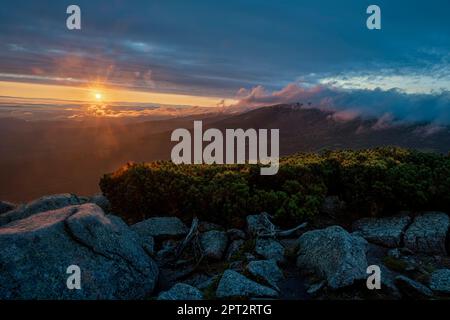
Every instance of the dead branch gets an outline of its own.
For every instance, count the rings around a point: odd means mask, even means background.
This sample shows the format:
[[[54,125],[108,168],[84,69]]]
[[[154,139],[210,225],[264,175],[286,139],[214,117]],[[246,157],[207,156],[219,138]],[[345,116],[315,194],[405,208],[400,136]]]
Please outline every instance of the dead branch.
[[[282,231],[278,231],[276,236],[283,238],[284,237],[289,237],[294,234],[299,230],[306,228],[308,225],[307,222],[303,223],[294,228],[288,230]]]
[[[175,257],[175,260],[179,260],[178,259],[181,255],[185,249],[198,234],[198,229],[199,221],[197,217],[194,217],[189,231],[187,235],[177,249]]]
[[[289,237],[296,233],[297,231],[302,229],[306,227],[307,223],[306,222],[299,225],[294,228],[286,230],[276,230],[275,228],[271,228],[266,232],[262,232],[258,234],[259,237],[264,238],[272,237],[277,238],[284,238]]]

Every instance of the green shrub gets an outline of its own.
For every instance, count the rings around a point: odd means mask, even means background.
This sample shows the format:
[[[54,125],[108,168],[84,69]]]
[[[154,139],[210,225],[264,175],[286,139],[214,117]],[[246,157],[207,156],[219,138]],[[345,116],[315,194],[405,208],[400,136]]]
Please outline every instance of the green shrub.
[[[406,262],[400,259],[389,256],[385,256],[383,259],[383,263],[390,269],[394,271],[401,272],[405,272],[408,266]]]
[[[400,210],[433,210],[450,211],[450,158],[446,156],[391,147],[357,151],[326,151],[320,154],[302,153],[282,158],[278,174],[273,176],[261,176],[258,165],[175,165],[170,162],[161,161],[152,163],[128,164],[114,173],[105,175],[100,182],[101,189],[111,202],[114,212],[120,215],[130,222],[135,222],[152,216],[165,215],[175,215],[190,221],[194,214],[202,219],[228,226],[242,226],[247,215],[265,211],[275,216],[276,222],[283,226],[305,220],[318,214],[325,195],[337,195],[346,202],[349,216],[356,217],[392,214]]]

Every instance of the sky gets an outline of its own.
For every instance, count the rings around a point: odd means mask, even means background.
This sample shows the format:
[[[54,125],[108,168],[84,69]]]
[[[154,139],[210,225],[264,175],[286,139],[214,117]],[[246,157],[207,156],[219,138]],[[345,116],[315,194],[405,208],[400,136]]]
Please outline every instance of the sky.
[[[0,96],[90,100],[100,91],[104,99],[180,105],[212,106],[281,103],[309,99],[322,106],[326,104],[337,109],[371,115],[400,117],[426,121],[449,122],[450,60],[450,2],[446,0],[387,0],[348,0],[344,1],[326,0],[231,0],[223,1],[201,0],[183,1],[123,0],[80,0],[70,1],[38,0],[2,0],[0,12]],[[71,31],[66,28],[66,7],[71,4],[80,5],[82,15],[82,30]],[[375,3],[381,8],[382,30],[368,30],[366,26],[366,7]]]

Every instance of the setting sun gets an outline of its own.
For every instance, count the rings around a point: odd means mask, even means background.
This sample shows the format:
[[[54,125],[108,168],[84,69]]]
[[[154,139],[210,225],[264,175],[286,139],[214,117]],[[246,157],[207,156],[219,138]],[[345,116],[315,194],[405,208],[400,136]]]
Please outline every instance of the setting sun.
[[[102,98],[102,94],[100,93],[96,93],[95,96],[96,101],[97,100],[101,100]]]

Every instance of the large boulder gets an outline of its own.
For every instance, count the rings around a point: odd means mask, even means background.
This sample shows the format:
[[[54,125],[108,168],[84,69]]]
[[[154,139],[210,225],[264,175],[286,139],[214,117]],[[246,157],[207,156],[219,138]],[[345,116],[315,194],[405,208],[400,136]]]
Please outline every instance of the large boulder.
[[[228,238],[226,233],[222,231],[213,230],[203,233],[200,237],[200,241],[205,257],[216,260],[220,260],[223,256],[227,247],[228,242]]]
[[[440,212],[428,212],[416,217],[410,227],[405,231],[404,242],[405,247],[415,252],[430,254],[437,254],[446,255],[446,239],[450,224],[450,220],[447,214]]]
[[[25,219],[16,221],[0,228],[0,299],[141,299],[151,294],[157,281],[158,270],[153,260],[144,252],[137,237],[120,218],[113,216],[106,216],[100,208],[93,203],[76,206],[71,206],[56,210],[33,215]],[[81,290],[70,290],[67,286],[68,277],[67,270],[72,265],[79,266],[81,273]]]
[[[277,264],[274,260],[260,260],[258,261],[251,261],[247,266],[247,270],[257,281],[261,281],[266,284],[280,292],[278,284],[284,277],[283,273],[280,269]]]
[[[131,226],[132,230],[133,230],[143,238],[149,237],[153,237],[158,240],[173,238],[180,238],[186,235],[188,231],[188,229],[184,223],[180,219],[176,217],[154,217],[138,223]]]
[[[412,220],[408,215],[400,215],[402,216],[397,216],[385,218],[366,218],[356,221],[353,225],[353,230],[359,235],[371,242],[377,244],[388,247],[399,247],[401,244],[403,235],[405,230]]]
[[[430,281],[430,288],[434,291],[444,294],[450,294],[450,269],[440,269],[435,271],[431,274]]]
[[[264,239],[260,238],[256,240],[255,248],[255,252],[259,255],[268,260],[273,260],[279,263],[285,263],[285,248],[278,241],[271,239]]]
[[[160,293],[157,300],[184,300],[188,301],[199,300],[203,300],[203,295],[201,291],[194,287],[187,284],[181,283],[177,283],[179,284],[174,285],[170,290]]]
[[[29,203],[18,207],[13,210],[6,213],[0,216],[0,226],[5,225],[13,221],[23,219],[35,214],[38,213],[54,210],[69,206],[82,204],[86,202],[75,195],[71,194],[59,194],[55,195],[45,196]]]
[[[302,235],[299,239],[299,249],[297,263],[299,268],[313,271],[326,279],[329,287],[335,289],[351,285],[357,280],[366,278],[367,263],[366,254],[368,244],[366,240],[361,237],[350,234],[345,230],[338,226],[333,226],[325,229],[310,231]]]
[[[16,208],[16,205],[9,202],[4,201],[0,201],[0,215],[8,212]]]
[[[239,273],[235,271],[231,270],[226,270],[223,275],[219,283],[216,293],[216,298],[247,298],[251,297],[268,298],[274,298],[278,296],[277,291],[267,287],[261,285],[251,280]]]

